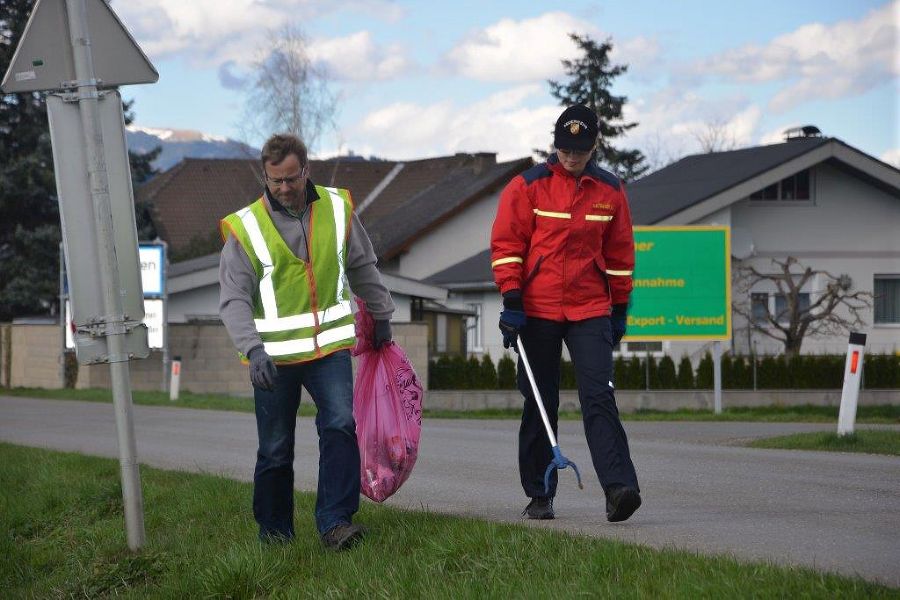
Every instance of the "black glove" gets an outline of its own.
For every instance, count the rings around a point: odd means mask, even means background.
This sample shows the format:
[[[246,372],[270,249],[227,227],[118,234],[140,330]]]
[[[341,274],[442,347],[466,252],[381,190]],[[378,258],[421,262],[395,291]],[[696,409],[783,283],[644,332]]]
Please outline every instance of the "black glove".
[[[626,333],[627,325],[627,312],[628,304],[625,303],[613,305],[610,319],[612,331],[613,347],[619,343]]]
[[[527,319],[525,313],[520,290],[514,289],[503,294],[503,300],[504,310],[500,313],[499,327],[503,337],[504,348],[513,348],[518,353],[516,341],[519,333],[526,323]]]
[[[373,348],[378,349],[392,340],[392,332],[389,320],[375,320],[373,339]]]
[[[262,345],[259,345],[250,350],[248,354],[250,377],[253,386],[266,391],[273,391],[278,375],[276,366],[271,357],[267,354]]]

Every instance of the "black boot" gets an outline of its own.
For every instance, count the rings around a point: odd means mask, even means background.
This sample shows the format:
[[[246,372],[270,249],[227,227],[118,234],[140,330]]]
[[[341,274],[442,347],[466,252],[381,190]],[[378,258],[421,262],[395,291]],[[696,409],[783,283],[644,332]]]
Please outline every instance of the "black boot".
[[[522,513],[530,519],[547,520],[555,518],[553,507],[553,497],[533,497]]]
[[[607,502],[606,503],[607,519],[611,522],[618,522],[627,520],[641,505],[641,498],[639,492],[633,487],[618,485],[608,489],[606,495]]]

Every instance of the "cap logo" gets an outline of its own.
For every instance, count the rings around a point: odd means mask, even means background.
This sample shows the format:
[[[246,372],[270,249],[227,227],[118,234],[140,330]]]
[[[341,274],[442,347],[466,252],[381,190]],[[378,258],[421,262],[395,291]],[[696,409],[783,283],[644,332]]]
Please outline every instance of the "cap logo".
[[[565,123],[564,127],[567,127],[569,131],[572,135],[578,135],[582,128],[586,130],[588,129],[587,125],[583,122],[578,120],[572,120]]]

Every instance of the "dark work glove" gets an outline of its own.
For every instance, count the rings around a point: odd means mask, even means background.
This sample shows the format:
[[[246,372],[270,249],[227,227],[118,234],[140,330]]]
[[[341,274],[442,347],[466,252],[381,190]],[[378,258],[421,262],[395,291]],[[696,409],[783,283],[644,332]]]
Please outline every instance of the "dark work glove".
[[[392,332],[389,320],[375,320],[373,339],[373,348],[378,349],[392,340]]]
[[[253,386],[266,391],[273,391],[278,375],[276,366],[271,357],[267,354],[262,345],[259,345],[250,350],[248,356],[249,362],[250,378]]]
[[[613,347],[619,343],[626,333],[627,323],[627,303],[613,305],[610,318],[613,342]]]
[[[519,352],[516,343],[519,332],[526,323],[527,318],[525,313],[520,290],[516,289],[504,293],[503,298],[504,310],[500,313],[499,327],[503,337],[504,348],[508,348],[512,347],[517,354]]]

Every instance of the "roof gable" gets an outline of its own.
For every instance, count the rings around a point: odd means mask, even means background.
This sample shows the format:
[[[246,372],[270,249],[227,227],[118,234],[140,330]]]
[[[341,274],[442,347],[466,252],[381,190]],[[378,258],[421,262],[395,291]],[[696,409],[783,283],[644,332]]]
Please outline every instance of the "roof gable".
[[[707,201],[716,198],[715,206],[709,205],[707,213],[739,200],[757,190],[748,188],[755,182],[760,189],[782,177],[826,161],[832,162],[881,187],[900,191],[900,171],[834,138],[797,138],[784,143],[729,151],[688,156],[631,184],[627,189],[633,222],[638,225],[650,225],[678,216],[689,222],[700,214]]]

